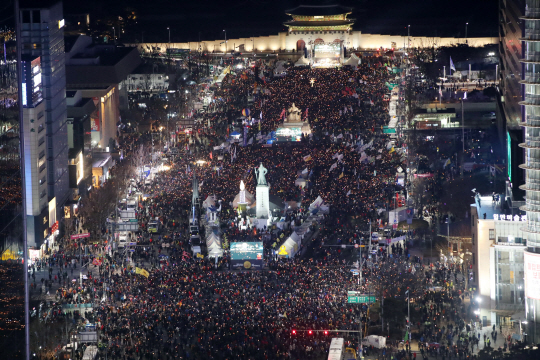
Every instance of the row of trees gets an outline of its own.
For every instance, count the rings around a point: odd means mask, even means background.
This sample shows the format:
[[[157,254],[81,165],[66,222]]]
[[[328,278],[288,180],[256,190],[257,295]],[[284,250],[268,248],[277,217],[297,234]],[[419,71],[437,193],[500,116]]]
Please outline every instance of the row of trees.
[[[91,233],[91,239],[100,240],[103,233],[107,218],[111,216],[114,212],[115,206],[119,206],[118,201],[122,196],[130,180],[141,176],[137,172],[137,168],[142,168],[147,160],[147,155],[142,144],[133,154],[132,156],[117,163],[111,170],[111,178],[100,187],[93,190],[87,198],[83,199],[80,211],[80,215],[84,220],[84,228]]]

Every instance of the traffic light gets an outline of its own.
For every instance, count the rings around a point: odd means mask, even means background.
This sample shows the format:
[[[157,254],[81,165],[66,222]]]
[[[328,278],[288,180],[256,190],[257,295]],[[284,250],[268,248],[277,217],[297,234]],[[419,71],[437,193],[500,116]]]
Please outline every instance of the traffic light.
[[[313,331],[312,330],[308,330],[308,334],[311,335],[313,334]]]
[[[328,335],[329,333],[326,329],[324,332],[324,335]]]
[[[296,335],[296,330],[293,329],[292,331],[292,335]]]

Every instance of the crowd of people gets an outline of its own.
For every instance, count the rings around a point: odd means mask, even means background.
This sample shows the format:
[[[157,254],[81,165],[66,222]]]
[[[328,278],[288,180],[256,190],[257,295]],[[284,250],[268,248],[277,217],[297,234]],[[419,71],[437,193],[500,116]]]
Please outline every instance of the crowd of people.
[[[227,75],[215,96],[223,101],[212,113],[203,114],[199,127],[194,129],[193,139],[172,162],[169,170],[162,171],[144,191],[146,199],[140,203],[138,214],[141,225],[157,217],[164,225],[163,236],[143,240],[149,247],[140,247],[130,256],[120,251],[104,257],[98,273],[89,274],[82,286],[71,286],[67,281],[57,293],[59,303],[94,302],[94,312],[90,317],[97,322],[101,342],[110,359],[326,359],[331,338],[337,334],[326,335],[323,330],[357,330],[359,317],[367,327],[375,321],[368,316],[367,308],[347,303],[347,290],[359,290],[357,279],[348,267],[357,257],[354,248],[330,247],[326,245],[351,245],[359,243],[370,221],[376,224],[381,209],[393,202],[396,168],[402,163],[402,156],[381,132],[388,118],[387,107],[384,96],[389,73],[384,65],[375,61],[361,64],[358,69],[289,69],[286,76],[263,82],[247,71],[237,76]],[[191,255],[188,231],[194,177],[198,178],[200,202],[213,194],[221,203],[220,219],[222,230],[230,241],[246,237],[235,225],[237,215],[232,203],[242,179],[250,193],[255,193],[255,169],[261,162],[268,170],[267,177],[271,195],[303,205],[289,216],[295,218],[303,216],[311,203],[320,196],[331,208],[308,245],[310,250],[288,261],[269,259],[265,270],[241,272],[227,270],[227,255],[217,265]],[[405,243],[387,252],[364,253],[364,278],[368,279],[360,290],[383,296],[403,298],[407,288],[418,297],[430,280],[423,278],[420,259],[410,257]],[[251,112],[253,117],[260,120],[260,132],[266,134],[276,130],[283,120],[283,112],[294,103],[302,110],[302,118],[310,124],[313,133],[297,143],[275,144],[269,147],[256,144],[244,147],[234,144],[215,151],[214,147],[227,140],[223,138],[239,110],[238,96],[245,97],[254,92],[255,97]],[[55,262],[60,268],[58,276],[64,278],[71,264],[60,258]],[[357,337],[343,333],[349,347],[358,348]],[[294,184],[301,173],[307,182],[305,188]],[[249,130],[248,137],[257,137],[259,129],[259,123]],[[148,277],[136,272],[135,267],[146,269]],[[436,335],[427,328],[424,336],[429,339]],[[159,247],[165,242],[169,243],[167,249]],[[255,237],[262,235],[246,230]]]

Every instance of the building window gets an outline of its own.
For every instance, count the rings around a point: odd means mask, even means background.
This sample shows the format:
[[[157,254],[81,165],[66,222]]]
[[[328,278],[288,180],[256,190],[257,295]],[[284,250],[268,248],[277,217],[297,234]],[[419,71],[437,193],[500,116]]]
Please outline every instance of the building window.
[[[489,240],[495,240],[495,230],[493,229],[489,229]]]

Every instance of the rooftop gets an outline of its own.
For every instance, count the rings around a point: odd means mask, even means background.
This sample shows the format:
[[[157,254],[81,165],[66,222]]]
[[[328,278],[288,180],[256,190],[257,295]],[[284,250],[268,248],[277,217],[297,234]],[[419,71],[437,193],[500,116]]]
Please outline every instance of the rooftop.
[[[342,5],[322,5],[318,6],[306,5],[300,5],[298,7],[284,11],[288,15],[314,16],[327,16],[345,14],[352,12],[353,8],[341,6]]]
[[[354,22],[354,20],[350,19],[346,20],[342,20],[324,21],[297,21],[291,20],[284,23],[284,25],[289,26],[307,26],[311,27],[330,26],[335,26],[352,25]]]

